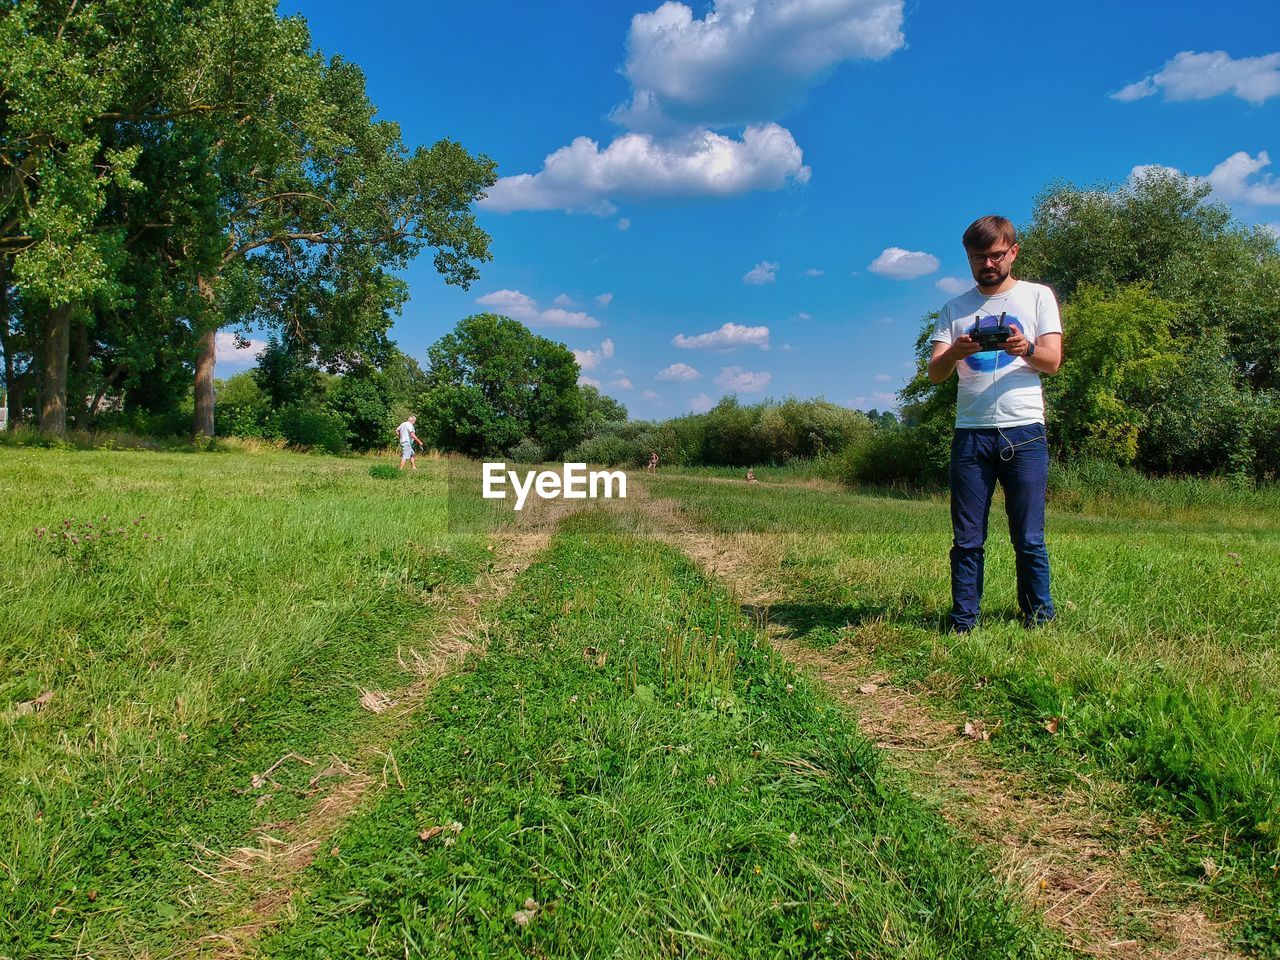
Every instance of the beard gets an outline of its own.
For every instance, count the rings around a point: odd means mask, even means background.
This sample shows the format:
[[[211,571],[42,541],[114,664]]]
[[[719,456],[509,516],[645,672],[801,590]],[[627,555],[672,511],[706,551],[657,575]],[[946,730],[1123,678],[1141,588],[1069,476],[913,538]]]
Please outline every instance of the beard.
[[[997,266],[985,266],[976,271],[975,279],[981,287],[992,287],[999,286],[1009,277],[1011,270],[1011,264],[1003,263]]]

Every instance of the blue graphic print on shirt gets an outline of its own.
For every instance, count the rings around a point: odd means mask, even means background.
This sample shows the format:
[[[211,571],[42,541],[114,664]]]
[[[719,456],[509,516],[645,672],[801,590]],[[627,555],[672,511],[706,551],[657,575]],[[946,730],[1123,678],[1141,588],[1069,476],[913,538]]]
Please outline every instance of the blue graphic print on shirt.
[[[996,352],[983,352],[972,355],[964,359],[965,364],[972,370],[977,372],[988,373],[1007,366],[1018,359],[1002,351]],[[984,329],[993,328],[999,325],[999,317],[992,315],[987,315],[980,318],[975,325],[976,329]],[[1025,332],[1018,318],[1006,315],[1004,319],[1006,325],[1020,333]]]

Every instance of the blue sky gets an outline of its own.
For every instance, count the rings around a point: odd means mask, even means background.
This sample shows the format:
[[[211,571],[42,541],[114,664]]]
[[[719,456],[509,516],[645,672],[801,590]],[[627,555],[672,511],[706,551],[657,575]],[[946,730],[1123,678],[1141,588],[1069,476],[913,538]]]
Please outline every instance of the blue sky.
[[[948,299],[946,278],[969,278],[958,237],[973,218],[992,211],[1027,220],[1037,193],[1054,180],[1121,182],[1143,165],[1162,165],[1207,178],[1243,222],[1280,222],[1280,33],[1270,1],[1226,3],[1209,17],[1203,4],[965,4],[862,0],[722,0],[706,5],[606,2],[337,3],[331,0],[285,0],[280,12],[304,14],[320,50],[358,62],[382,118],[398,121],[410,145],[448,137],[496,160],[504,179],[478,212],[495,254],[469,292],[444,285],[425,256],[407,274],[413,297],[392,331],[402,348],[422,361],[428,345],[467,315],[488,309],[516,316],[536,331],[580,351],[585,373],[640,417],[668,417],[703,408],[730,391],[747,401],[796,393],[863,408],[890,406],[908,371],[921,316]]]

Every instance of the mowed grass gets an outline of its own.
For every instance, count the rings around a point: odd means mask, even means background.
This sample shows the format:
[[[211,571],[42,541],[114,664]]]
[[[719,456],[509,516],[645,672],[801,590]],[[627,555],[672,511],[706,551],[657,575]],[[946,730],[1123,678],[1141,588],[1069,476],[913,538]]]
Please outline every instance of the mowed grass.
[[[321,854],[295,904],[296,918],[264,943],[271,957],[848,957],[1057,957],[1058,942],[991,876],[989,863],[882,773],[875,752],[838,708],[783,661],[732,599],[672,549],[620,532],[602,510],[566,520],[544,560],[528,570],[494,611],[486,656],[435,688],[416,731],[396,748],[404,789],[390,789]]]
[[[1058,622],[1045,630],[1027,631],[1017,623],[1013,558],[999,496],[991,511],[983,627],[967,636],[942,635],[939,627],[949,606],[949,517],[946,499],[902,500],[763,485],[717,485],[676,477],[660,477],[650,485],[654,496],[676,498],[695,522],[721,535],[750,531],[776,568],[769,584],[780,597],[771,614],[806,642],[817,645],[858,638],[904,682],[919,681],[965,715],[981,716],[1000,729],[993,744],[1012,759],[1065,773],[1098,765],[1133,788],[1136,801],[1190,822],[1200,841],[1162,852],[1189,885],[1240,908],[1246,945],[1280,951],[1275,879],[1280,859],[1280,507],[1274,496],[1227,490],[1215,508],[1213,484],[1165,484],[1084,495],[1066,482],[1058,498],[1075,509],[1050,508],[1048,528]],[[1044,726],[1057,718],[1056,735]]]
[[[392,689],[408,682],[396,659],[398,647],[420,645],[438,613],[425,605],[435,591],[471,581],[488,557],[480,537],[446,537],[444,483],[439,463],[387,480],[370,475],[370,460],[339,460],[278,452],[217,454],[21,450],[0,450],[0,486],[6,501],[0,525],[0,727],[0,956],[132,956],[193,926],[212,908],[194,866],[211,869],[212,854],[246,842],[254,825],[289,819],[311,802],[307,780],[349,747],[372,716],[357,706],[361,688]],[[289,761],[259,790],[250,781],[289,751],[319,762],[315,768]]]

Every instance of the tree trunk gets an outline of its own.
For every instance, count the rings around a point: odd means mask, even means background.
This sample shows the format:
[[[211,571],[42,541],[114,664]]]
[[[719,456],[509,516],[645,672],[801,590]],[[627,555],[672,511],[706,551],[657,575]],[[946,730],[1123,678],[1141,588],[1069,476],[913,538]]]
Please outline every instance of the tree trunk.
[[[214,374],[216,358],[216,326],[211,325],[200,338],[195,367],[194,392],[194,418],[193,431],[196,438],[204,437],[213,438],[215,431],[215,413]],[[206,322],[214,316],[215,300],[213,285],[209,278],[201,276],[198,280],[198,290],[210,309]]]
[[[214,434],[215,399],[214,394],[214,374],[216,354],[216,330],[210,329],[200,338],[195,367],[194,394],[194,433],[197,438],[202,437],[212,438]]]
[[[82,313],[71,325],[70,344],[70,367],[68,375],[68,411],[77,430],[88,430],[93,414],[97,411],[91,406],[86,408],[86,401],[92,390],[90,383],[90,373],[89,318]]]
[[[65,438],[67,419],[67,373],[69,349],[71,305],[65,304],[48,310],[43,360],[42,394],[40,431]]]
[[[12,354],[12,343],[9,336],[10,326],[8,287],[8,257],[0,254],[0,350],[4,355],[4,382],[7,405],[6,425],[9,430],[16,427],[19,421],[21,411],[20,400],[20,391],[15,381],[16,368]]]

